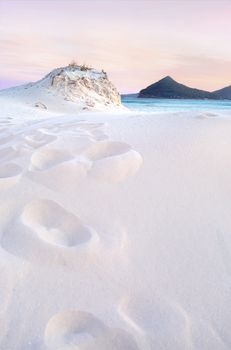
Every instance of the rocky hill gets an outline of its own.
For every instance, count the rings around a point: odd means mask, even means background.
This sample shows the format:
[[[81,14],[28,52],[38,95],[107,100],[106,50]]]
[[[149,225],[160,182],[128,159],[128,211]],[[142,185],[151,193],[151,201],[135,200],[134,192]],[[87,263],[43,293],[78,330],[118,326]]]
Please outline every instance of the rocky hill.
[[[219,99],[231,99],[231,85],[229,86],[228,86],[222,89],[215,91],[214,90],[214,94],[215,94],[221,98]]]
[[[138,97],[141,98],[161,98],[184,99],[220,99],[216,94],[201,90],[193,88],[191,88],[177,82],[169,76],[168,76],[155,83],[140,91]]]

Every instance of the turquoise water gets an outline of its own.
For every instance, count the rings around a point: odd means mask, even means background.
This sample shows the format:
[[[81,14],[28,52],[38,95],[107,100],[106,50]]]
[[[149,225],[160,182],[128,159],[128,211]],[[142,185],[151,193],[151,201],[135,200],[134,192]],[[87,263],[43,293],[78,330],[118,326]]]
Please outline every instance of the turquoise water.
[[[226,111],[231,110],[231,101],[225,100],[190,100],[168,99],[151,99],[131,97],[122,97],[122,102],[125,106],[131,110],[143,112],[151,112],[155,113],[166,112],[179,112],[195,110],[196,111]]]

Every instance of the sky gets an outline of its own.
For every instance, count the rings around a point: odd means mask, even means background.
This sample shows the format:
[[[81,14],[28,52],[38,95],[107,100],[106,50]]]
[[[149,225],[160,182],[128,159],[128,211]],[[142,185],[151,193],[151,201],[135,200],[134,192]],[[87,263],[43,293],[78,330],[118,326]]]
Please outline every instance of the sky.
[[[0,89],[40,79],[54,68],[65,66],[73,60],[80,64],[85,63],[95,68],[107,70],[109,77],[121,93],[136,92],[169,74],[176,80],[186,85],[212,91],[231,84],[231,0],[87,0],[0,0]]]

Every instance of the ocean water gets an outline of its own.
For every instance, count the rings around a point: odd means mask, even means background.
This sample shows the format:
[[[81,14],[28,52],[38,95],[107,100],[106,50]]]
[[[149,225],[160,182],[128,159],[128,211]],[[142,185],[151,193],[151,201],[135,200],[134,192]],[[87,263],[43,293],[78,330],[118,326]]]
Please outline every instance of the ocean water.
[[[225,100],[191,100],[169,99],[156,99],[148,98],[126,97],[122,97],[122,102],[125,106],[131,110],[143,112],[161,113],[170,112],[197,111],[204,111],[208,112],[217,111],[217,112],[222,111],[226,111],[231,110],[231,101]]]

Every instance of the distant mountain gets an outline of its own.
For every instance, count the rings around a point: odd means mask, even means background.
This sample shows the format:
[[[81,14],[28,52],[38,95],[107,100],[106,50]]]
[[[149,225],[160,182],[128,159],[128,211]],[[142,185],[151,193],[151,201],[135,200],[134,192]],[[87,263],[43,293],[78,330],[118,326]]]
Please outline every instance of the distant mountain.
[[[141,98],[161,98],[184,99],[220,99],[220,97],[215,94],[210,92],[192,88],[186,86],[177,82],[169,76],[166,77],[155,83],[140,91],[138,97]]]
[[[228,86],[224,88],[213,92],[215,94],[218,96],[219,96],[220,99],[231,99],[231,85],[229,86]]]

